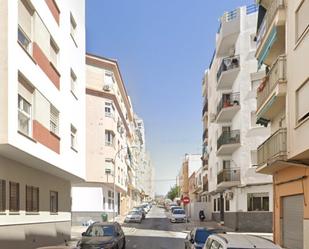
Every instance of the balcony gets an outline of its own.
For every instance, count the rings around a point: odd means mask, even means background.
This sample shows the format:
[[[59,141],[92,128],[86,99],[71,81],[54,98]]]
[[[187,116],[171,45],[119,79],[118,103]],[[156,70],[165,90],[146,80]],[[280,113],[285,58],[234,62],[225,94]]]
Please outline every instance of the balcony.
[[[240,70],[240,59],[239,55],[235,56],[232,56],[224,58],[221,63],[218,70],[217,75],[217,88],[218,90],[223,89],[231,89],[236,78]]]
[[[240,32],[240,10],[239,8],[232,11],[228,12],[227,12],[222,16],[220,21],[220,25],[217,36],[217,55],[221,57],[228,55],[230,47],[234,47],[234,46]]]
[[[208,101],[209,100],[205,99],[202,113],[203,117],[204,117],[204,116],[208,111]]]
[[[224,131],[221,135],[217,141],[217,156],[231,155],[232,153],[240,147],[240,130],[233,130],[231,131]]]
[[[264,143],[259,146],[257,151],[258,155],[258,165],[257,172],[266,174],[270,174],[282,165],[282,161],[286,161],[287,157],[287,132],[286,128],[282,128],[278,130],[267,139]]]
[[[236,114],[240,108],[240,94],[238,93],[233,93],[229,94],[223,94],[223,95],[217,107],[217,112],[216,121],[217,123],[228,122],[232,120],[232,119]]]
[[[208,180],[207,176],[204,176],[203,179],[203,192],[208,192],[209,188],[208,185]]]
[[[265,15],[263,17],[263,12],[259,13],[259,19],[260,25],[257,32],[257,46],[256,57],[258,61],[260,67],[263,63],[267,65],[271,65],[274,60],[281,54],[285,52],[285,23],[286,19],[285,14],[285,7],[284,0],[272,0],[267,7]]]
[[[203,163],[203,167],[206,171],[208,168],[208,160],[209,159],[205,158],[202,160]]]
[[[205,141],[208,137],[208,129],[206,128],[203,133],[203,141]]]
[[[263,122],[266,123],[274,118],[281,110],[285,108],[286,82],[287,84],[286,69],[286,56],[281,54],[277,59],[264,79],[258,89],[257,94],[257,123],[263,124]]]
[[[240,169],[238,168],[232,168],[228,169],[224,169],[219,172],[217,176],[217,189],[222,190],[235,186],[238,186],[236,185],[240,184]]]

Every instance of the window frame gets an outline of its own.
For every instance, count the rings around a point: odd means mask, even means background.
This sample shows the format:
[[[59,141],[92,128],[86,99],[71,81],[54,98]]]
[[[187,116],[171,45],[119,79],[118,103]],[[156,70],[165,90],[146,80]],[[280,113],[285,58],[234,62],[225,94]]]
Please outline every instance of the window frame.
[[[31,137],[32,135],[32,107],[31,103],[30,103],[20,94],[18,94],[18,131],[27,136]],[[28,134],[21,130],[19,126],[20,119],[19,116],[21,115],[27,119],[28,123]],[[24,107],[25,103],[29,105],[29,113],[27,113],[24,109]],[[20,107],[20,103],[22,103],[21,105]]]
[[[269,193],[267,192],[259,193],[247,193],[247,211],[250,212],[269,212],[270,210],[270,200]],[[254,202],[254,198],[260,199],[260,204],[261,208],[258,210],[255,208],[254,207],[255,203]],[[264,202],[265,202],[264,198],[267,198],[268,200],[265,204],[265,206],[267,202],[267,208],[265,211],[264,206]]]
[[[59,195],[58,191],[56,191],[50,190],[50,213],[53,214],[58,214],[59,208]],[[55,199],[52,199],[52,197],[55,197]],[[55,202],[55,203],[53,202],[54,200]]]
[[[105,130],[105,146],[113,147],[115,144],[115,135],[113,131],[109,130]]]
[[[71,123],[71,149],[77,152],[77,130]]]
[[[2,179],[0,179],[0,211],[1,213],[6,211],[6,180]]]
[[[31,185],[27,185],[25,186],[26,194],[25,204],[26,208],[26,213],[38,213],[40,209],[39,208],[39,199],[40,201],[39,194],[39,187],[29,186]],[[36,202],[35,204],[34,197],[36,194]],[[30,193],[30,197],[29,195]]]
[[[77,99],[78,99],[77,96],[77,77],[73,69],[71,67],[70,72],[71,87],[70,90],[73,96]]]
[[[10,213],[19,213],[20,211],[20,184],[17,182],[10,181],[9,184],[9,209]],[[14,197],[12,197],[12,189],[14,185],[16,188],[16,196]],[[14,204],[12,198],[16,198],[15,202]]]
[[[58,136],[59,134],[59,117],[60,113],[59,111],[55,106],[50,103],[50,132],[51,132],[56,135]],[[54,115],[55,120],[52,119],[52,115]]]
[[[76,47],[77,47],[76,36],[77,38],[77,24],[75,19],[71,11],[70,13],[70,35]]]

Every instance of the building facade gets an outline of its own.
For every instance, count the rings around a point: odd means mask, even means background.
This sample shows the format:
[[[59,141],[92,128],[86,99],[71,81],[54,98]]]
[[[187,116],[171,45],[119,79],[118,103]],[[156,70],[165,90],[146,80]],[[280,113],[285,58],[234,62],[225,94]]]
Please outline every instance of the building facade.
[[[203,113],[204,131],[203,137],[205,152],[204,160],[208,159],[208,184],[212,205],[212,216],[214,220],[219,221],[225,225],[239,231],[252,231],[271,232],[272,228],[271,220],[273,207],[272,198],[272,177],[263,175],[255,172],[257,164],[257,147],[269,134],[270,130],[260,125],[256,125],[256,90],[259,83],[264,74],[263,72],[256,73],[257,69],[257,62],[254,56],[256,49],[255,37],[257,14],[255,5],[242,7],[226,13],[222,16],[216,39],[216,49],[208,70],[206,71],[203,82],[203,88],[207,86],[208,91],[204,90],[204,109]]]
[[[309,112],[309,67],[307,62],[309,51],[309,21],[308,17],[309,9],[309,1],[263,0],[259,1],[259,12],[257,26],[257,50],[255,55],[260,67],[266,66],[267,72],[257,91],[257,122],[271,128],[271,134],[258,148],[258,165],[257,172],[272,175],[273,179],[274,199],[273,198],[274,210],[273,221],[274,241],[287,249],[300,249],[309,248],[309,222],[309,207],[307,203],[309,190],[309,140],[309,124],[308,120]]]
[[[83,181],[85,174],[85,122],[85,62],[84,58],[85,50],[85,1],[62,1],[0,0],[0,12],[1,20],[0,27],[2,32],[0,44],[0,80],[1,84],[0,103],[0,208],[0,248],[35,248],[42,246],[62,243],[70,238],[71,228],[71,183]],[[79,115],[74,115],[78,109]]]

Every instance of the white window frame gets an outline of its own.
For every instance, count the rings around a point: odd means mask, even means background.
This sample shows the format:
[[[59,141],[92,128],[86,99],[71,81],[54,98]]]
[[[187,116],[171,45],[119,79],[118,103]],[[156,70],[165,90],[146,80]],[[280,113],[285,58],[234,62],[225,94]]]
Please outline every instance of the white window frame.
[[[108,146],[113,147],[114,145],[115,137],[115,133],[114,135],[113,131],[109,130],[105,130],[105,146]]]
[[[28,123],[28,134],[23,132],[18,126],[18,129],[19,131],[24,134],[28,136],[32,136],[32,107],[31,103],[30,103],[24,98],[19,94],[18,95],[18,123],[19,121],[19,115],[21,115],[23,116],[27,119]],[[29,113],[27,113],[24,109],[24,105],[26,102],[29,106]]]
[[[77,26],[77,22],[76,24],[75,18],[74,18],[72,13],[70,13],[70,35],[75,45],[77,46],[76,40]]]
[[[73,96],[77,99],[77,77],[75,73],[71,67],[70,73],[71,83],[71,92]]]
[[[107,117],[114,118],[114,114],[115,110],[114,106],[112,102],[105,102],[105,117]]]
[[[58,110],[51,104],[50,105],[50,131],[55,134],[58,135],[59,135],[59,114],[60,114]],[[55,120],[53,120],[52,115],[53,115]]]
[[[49,59],[53,66],[57,69],[58,65],[59,57],[59,48],[54,39],[51,36],[50,41],[50,57]]]

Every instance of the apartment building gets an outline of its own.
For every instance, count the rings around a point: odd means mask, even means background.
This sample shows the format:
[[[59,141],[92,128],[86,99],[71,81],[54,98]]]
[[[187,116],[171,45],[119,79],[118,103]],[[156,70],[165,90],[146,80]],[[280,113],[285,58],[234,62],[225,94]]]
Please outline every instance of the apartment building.
[[[256,90],[264,74],[263,70],[257,73],[257,62],[255,58],[256,45],[255,38],[257,15],[257,9],[255,5],[239,7],[231,12],[227,12],[220,18],[220,26],[216,38],[216,48],[209,68],[205,73],[203,81],[204,94],[204,130],[203,141],[207,148],[206,157],[208,161],[208,185],[212,206],[212,218],[238,231],[250,231],[271,232],[272,228],[271,220],[273,207],[272,198],[272,177],[261,174],[255,172],[257,164],[257,148],[260,143],[265,140],[270,133],[269,129],[256,124]]]
[[[302,249],[309,248],[309,222],[309,208],[308,204],[309,182],[309,123],[308,119],[309,113],[309,68],[308,64],[309,44],[309,0],[303,0],[289,1],[285,0],[260,0],[257,27],[257,48],[255,56],[260,67],[266,66],[267,72],[257,90],[257,123],[270,127],[271,134],[258,148],[258,165],[257,172],[272,175],[273,181],[274,196],[273,201],[274,205],[273,226],[275,242],[288,249]]]
[[[71,206],[70,199],[72,182],[81,182],[85,176],[85,140],[84,135],[85,89],[85,4],[83,0],[54,1],[50,0],[42,1],[20,0],[0,0],[1,29],[0,46],[0,83],[1,87],[0,100],[0,241],[0,248],[36,248],[47,244],[51,245],[62,243],[70,238],[71,222]],[[78,109],[79,115],[74,115]]]
[[[81,184],[75,184],[72,190],[73,199],[72,212],[74,224],[81,224],[89,220],[101,220],[101,215],[103,212],[108,214],[109,218],[113,218],[116,215],[126,213],[130,205],[127,194],[128,186],[133,187],[135,184],[134,178],[135,174],[132,143],[134,134],[133,124],[134,120],[133,109],[124,84],[117,61],[89,54],[86,57],[86,182]]]

